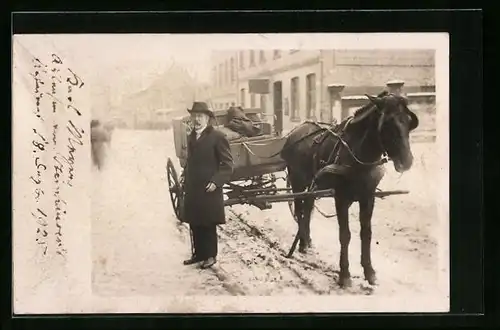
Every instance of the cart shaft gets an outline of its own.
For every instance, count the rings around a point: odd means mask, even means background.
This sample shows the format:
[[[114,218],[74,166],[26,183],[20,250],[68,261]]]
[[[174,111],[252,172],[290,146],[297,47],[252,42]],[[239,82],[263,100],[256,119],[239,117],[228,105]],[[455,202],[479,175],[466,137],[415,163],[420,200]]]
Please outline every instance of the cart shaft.
[[[296,199],[314,198],[325,197],[334,197],[334,189],[328,189],[326,190],[321,190],[310,192],[305,192],[285,194],[266,195],[246,196],[242,196],[238,198],[232,198],[225,201],[226,206],[237,204],[241,204],[257,202],[271,202],[271,203],[292,201]]]
[[[229,206],[237,204],[249,204],[261,202],[273,203],[294,201],[296,199],[315,198],[330,197],[334,197],[335,193],[335,189],[324,189],[326,190],[321,190],[309,192],[305,192],[267,195],[253,195],[255,196],[242,195],[236,198],[231,198],[227,199],[224,203],[225,206]],[[394,191],[378,191],[374,193],[374,197],[383,198],[391,195],[406,194],[410,193],[407,191],[398,190]]]

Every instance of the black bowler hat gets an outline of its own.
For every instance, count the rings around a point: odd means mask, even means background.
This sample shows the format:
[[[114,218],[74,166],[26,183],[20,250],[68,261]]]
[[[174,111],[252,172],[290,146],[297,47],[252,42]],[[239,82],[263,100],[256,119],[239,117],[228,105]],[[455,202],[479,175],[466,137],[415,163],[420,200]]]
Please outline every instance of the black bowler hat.
[[[194,102],[191,109],[187,109],[188,112],[191,113],[204,113],[213,118],[214,116],[213,112],[209,109],[207,104],[204,102]]]

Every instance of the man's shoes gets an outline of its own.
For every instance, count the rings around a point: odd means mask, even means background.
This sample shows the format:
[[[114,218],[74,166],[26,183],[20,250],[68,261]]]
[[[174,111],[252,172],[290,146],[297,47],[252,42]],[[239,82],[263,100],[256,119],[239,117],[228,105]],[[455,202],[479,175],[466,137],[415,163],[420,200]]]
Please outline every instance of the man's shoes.
[[[190,257],[192,258],[183,261],[183,264],[186,265],[191,265],[199,262],[202,261],[201,259],[195,256]]]
[[[205,269],[213,266],[216,262],[216,258],[215,257],[211,257],[205,260],[200,264],[200,268],[203,269]]]

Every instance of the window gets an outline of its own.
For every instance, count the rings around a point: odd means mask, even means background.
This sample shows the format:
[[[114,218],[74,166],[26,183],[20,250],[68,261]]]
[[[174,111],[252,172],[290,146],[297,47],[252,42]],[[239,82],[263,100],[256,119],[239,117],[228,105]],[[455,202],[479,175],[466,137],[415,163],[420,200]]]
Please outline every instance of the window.
[[[219,64],[219,86],[223,86],[224,84],[224,79],[223,64]]]
[[[230,61],[231,62],[230,66],[231,74],[230,72],[231,78],[231,83],[234,83],[236,79],[235,74],[235,62],[233,56]]]
[[[299,98],[300,94],[299,89],[299,77],[295,77],[291,79],[291,89],[290,93],[291,97],[291,102],[290,106],[291,114],[291,120],[299,120],[300,116],[299,115]]]
[[[240,69],[244,69],[244,53],[245,52],[241,51],[239,53],[239,67]]]
[[[281,57],[281,51],[279,50],[274,50],[273,55],[273,59],[277,59]]]
[[[255,105],[256,101],[255,95],[256,94],[252,93],[250,95],[250,108],[255,108],[256,104]]]
[[[316,106],[316,78],[315,74],[310,74],[306,76],[306,117],[307,119],[311,119],[315,114]]]
[[[241,107],[245,108],[245,90],[243,87],[240,92],[240,103]]]
[[[261,63],[265,63],[266,61],[265,55],[265,51],[263,50],[262,49],[259,53],[259,62]]]
[[[260,97],[260,107],[265,115],[266,112],[266,96],[265,94],[261,94]]]
[[[227,61],[226,60],[224,64],[225,66],[225,75],[224,73],[226,84],[229,84],[231,81],[231,79],[229,67],[229,62]]]
[[[255,54],[254,50],[250,50],[249,53],[249,59],[250,57],[249,62],[250,62],[249,65],[250,66],[252,67],[255,66]]]
[[[435,94],[436,88],[435,90],[435,85],[422,85],[424,86],[420,86],[420,92],[434,92]]]
[[[215,65],[212,69],[212,80],[214,85],[217,86],[219,85],[217,73],[217,68]]]
[[[283,105],[284,109],[284,115],[288,116],[290,115],[289,106],[289,100],[286,96],[284,99]]]

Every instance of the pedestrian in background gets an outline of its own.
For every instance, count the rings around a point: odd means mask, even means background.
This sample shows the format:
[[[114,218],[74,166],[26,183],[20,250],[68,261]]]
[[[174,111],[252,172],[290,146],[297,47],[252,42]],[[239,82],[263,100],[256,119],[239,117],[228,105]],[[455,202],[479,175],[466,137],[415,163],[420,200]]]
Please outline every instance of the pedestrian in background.
[[[229,143],[224,134],[216,130],[209,122],[214,117],[213,113],[204,102],[194,102],[192,108],[187,110],[191,115],[193,129],[188,138],[188,149],[187,160],[181,180],[184,186],[184,210],[183,221],[189,224],[192,237],[193,251],[191,258],[184,261],[185,266],[201,262],[200,268],[208,268],[215,264],[218,252],[217,231],[217,225],[225,223],[225,216],[222,186],[230,180],[233,169],[233,161]]]
[[[110,146],[112,137],[114,132],[115,126],[111,123],[108,122],[104,124],[103,127],[106,132],[108,136],[107,141],[107,145]]]
[[[99,120],[95,119],[91,121],[91,150],[92,162],[100,171],[103,167],[106,155],[106,144],[109,144],[109,135],[108,133],[101,124]]]

